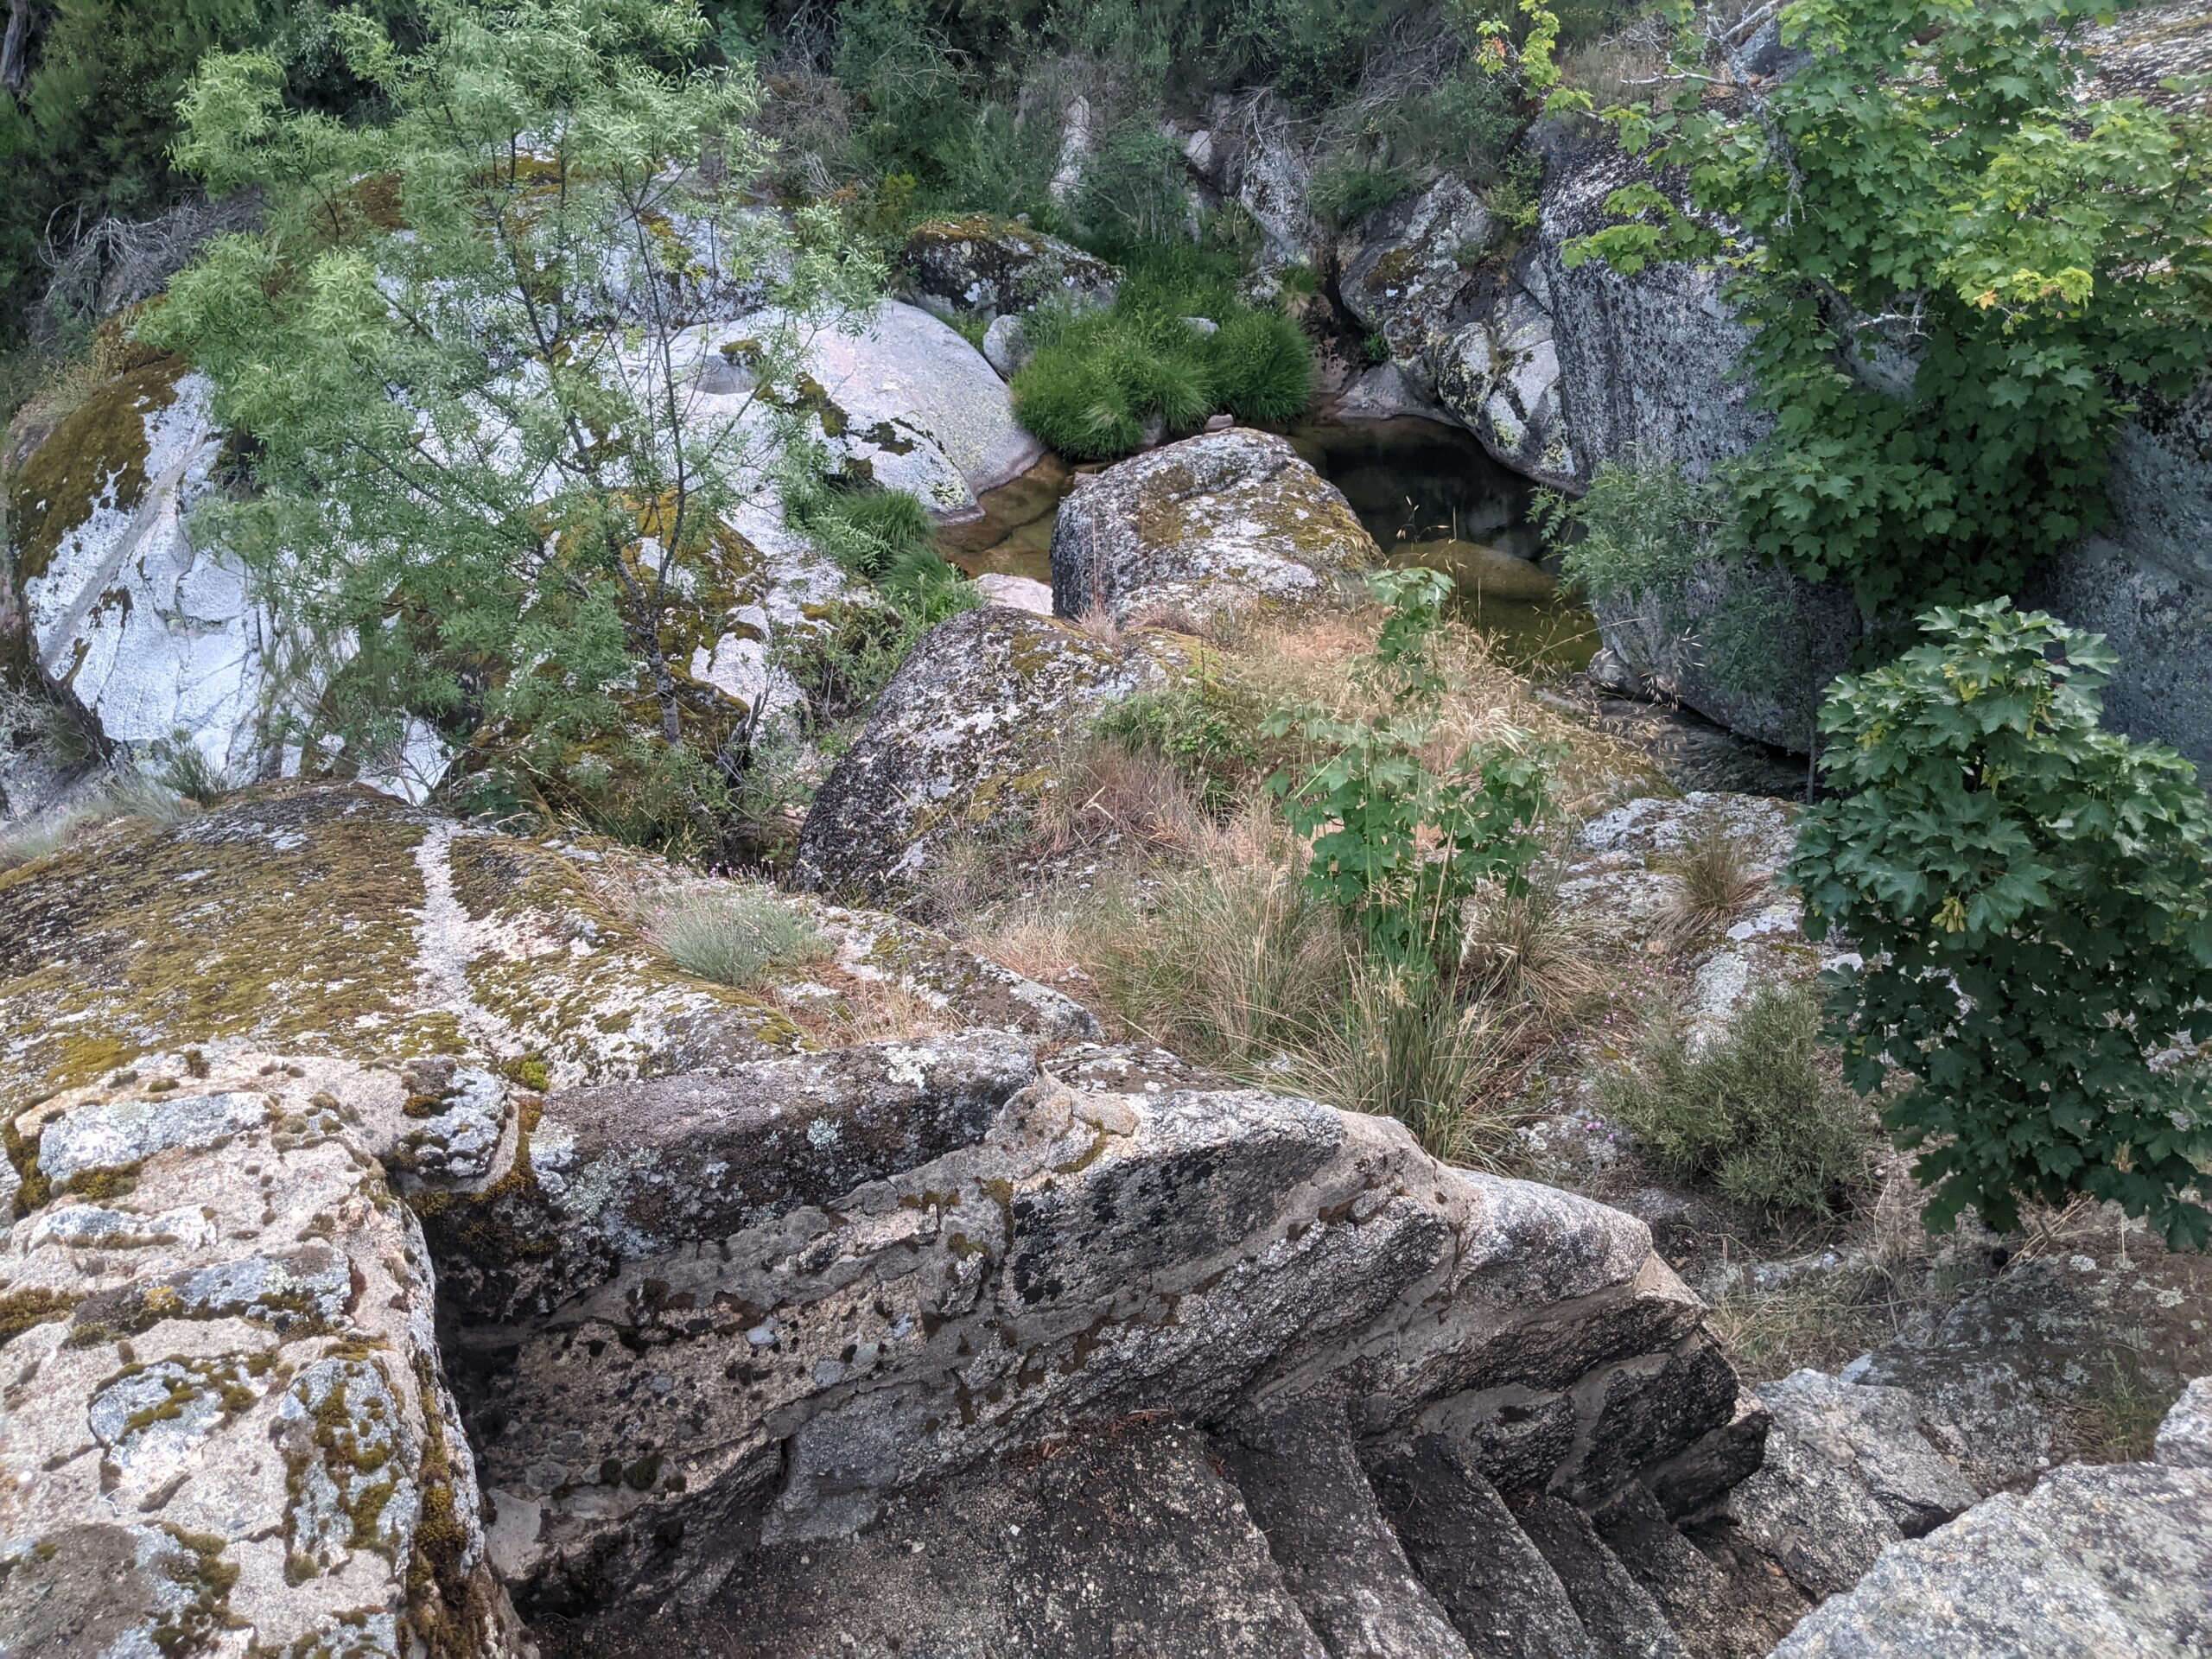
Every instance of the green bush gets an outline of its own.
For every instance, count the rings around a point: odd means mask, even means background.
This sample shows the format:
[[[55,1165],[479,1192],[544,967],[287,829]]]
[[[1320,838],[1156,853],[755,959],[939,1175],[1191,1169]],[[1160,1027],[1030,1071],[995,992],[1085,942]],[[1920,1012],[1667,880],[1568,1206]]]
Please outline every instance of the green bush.
[[[1219,814],[1232,805],[1261,764],[1261,747],[1257,739],[1258,710],[1222,687],[1179,685],[1170,690],[1141,693],[1112,704],[1093,725],[1094,733],[1166,761],[1193,792],[1203,809]]]
[[[1550,809],[1544,756],[1504,743],[1466,749],[1440,768],[1427,760],[1443,683],[1430,649],[1454,584],[1441,571],[1414,567],[1371,575],[1376,598],[1389,608],[1374,651],[1354,664],[1354,681],[1386,711],[1376,719],[1347,718],[1319,705],[1281,709],[1268,716],[1261,734],[1274,740],[1296,735],[1322,757],[1318,764],[1278,772],[1267,786],[1282,799],[1294,833],[1312,838],[1306,887],[1362,928],[1370,953],[1402,971],[1425,972],[1459,950],[1465,901],[1493,883],[1511,897],[1526,892],[1526,871],[1539,850],[1534,830]]]
[[[1295,419],[1311,402],[1314,384],[1313,346],[1295,321],[1281,311],[1252,309],[1236,296],[1232,266],[1189,246],[1151,251],[1128,269],[1115,307],[1106,311],[1039,310],[1027,321],[1037,353],[1011,382],[1014,411],[1024,426],[1060,454],[1078,461],[1116,460],[1140,446],[1147,421],[1159,420],[1170,437],[1194,432],[1217,410],[1228,410],[1244,421],[1279,425]],[[1219,325],[1211,335],[1195,331],[1185,319],[1205,316]]]
[[[1872,1093],[1895,1071],[1912,1083],[1883,1113],[1899,1146],[1920,1150],[1915,1178],[1934,1188],[1928,1223],[1945,1230],[1968,1205],[1996,1229],[2015,1228],[2024,1200],[2058,1205],[2082,1193],[2151,1220],[2171,1244],[2203,1247],[2212,1225],[2204,1199],[2212,1131],[2201,1074],[2153,1068],[2153,1057],[2203,1027],[2212,993],[2212,816],[2192,766],[2171,750],[2101,730],[2101,690],[2115,659],[2101,639],[2001,601],[1923,616],[1924,641],[1883,668],[1837,680],[1821,713],[1824,770],[1839,795],[1804,813],[1790,874],[1804,893],[1808,933],[1850,938],[1866,965],[1835,976],[1834,1005],[1853,1084]]]
[[[1808,50],[1806,66],[1752,100],[1714,100],[1694,32],[1683,30],[1664,94],[1622,122],[1623,147],[1685,184],[1690,212],[1648,183],[1616,191],[1608,207],[1624,220],[1567,247],[1567,265],[1595,255],[1630,276],[1653,260],[1703,260],[1731,271],[1729,297],[1751,330],[1745,353],[1756,403],[1777,418],[1734,475],[1741,533],[1757,552],[1805,576],[1849,580],[1869,612],[2002,594],[2102,517],[2112,444],[2142,388],[2186,396],[2212,358],[2212,114],[2186,98],[2162,108],[2139,96],[2085,97],[2098,74],[2090,26],[2107,0],[2041,0],[2034,5],[1960,5],[1954,0],[1836,0],[1784,9],[1784,39]],[[1881,351],[1893,376],[1847,372]]]
[[[1617,604],[1687,577],[1701,560],[1710,557],[1733,519],[1726,486],[1691,474],[1674,458],[1637,458],[1600,464],[1581,499],[1572,500],[1552,492],[1540,492],[1534,506],[1547,543],[1559,556],[1561,582],[1595,604]]]
[[[677,897],[652,925],[652,937],[682,971],[742,989],[755,983],[773,968],[798,965],[829,957],[831,944],[808,918],[789,907],[768,890],[734,887],[721,891],[692,891]]]
[[[1722,1036],[1693,1055],[1681,1028],[1667,1021],[1647,1040],[1631,1064],[1600,1077],[1595,1098],[1598,1112],[1634,1135],[1646,1156],[1674,1179],[1711,1181],[1731,1201],[1761,1208],[1806,1210],[1830,1216],[1847,1207],[1865,1181],[1872,1114],[1829,1070],[1820,1052],[1821,1005],[1811,990],[1795,986],[1764,989]]]
[[[1411,173],[1402,167],[1342,163],[1318,169],[1310,181],[1308,200],[1315,213],[1326,224],[1338,226],[1353,226],[1370,213],[1401,200],[1416,189],[1416,181]]]

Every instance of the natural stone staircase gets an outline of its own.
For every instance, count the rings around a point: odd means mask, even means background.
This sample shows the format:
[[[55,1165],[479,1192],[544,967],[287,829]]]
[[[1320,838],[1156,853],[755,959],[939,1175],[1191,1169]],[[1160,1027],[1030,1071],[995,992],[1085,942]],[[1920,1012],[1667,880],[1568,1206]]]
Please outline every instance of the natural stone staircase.
[[[1676,1529],[1645,1493],[1592,1516],[1544,1493],[1501,1495],[1454,1440],[1434,1434],[1356,1447],[1339,1413],[1301,1408],[1210,1435],[1175,1420],[1136,1421],[900,1497],[855,1537],[749,1548],[704,1603],[538,1624],[549,1658],[830,1659],[834,1656],[1198,1659],[1723,1659],[1762,1654],[1805,1605],[1782,1592],[1745,1605],[1741,1578],[1762,1569]]]

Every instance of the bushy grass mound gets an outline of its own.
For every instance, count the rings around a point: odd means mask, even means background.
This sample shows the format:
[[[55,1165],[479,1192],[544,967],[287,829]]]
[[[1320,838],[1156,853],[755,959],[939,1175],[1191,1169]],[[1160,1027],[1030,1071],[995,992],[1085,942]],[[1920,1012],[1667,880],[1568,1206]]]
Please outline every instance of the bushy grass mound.
[[[1820,1053],[1820,1007],[1811,989],[1795,986],[1764,989],[1723,1036],[1693,1054],[1681,1029],[1664,1025],[1648,1040],[1632,1064],[1601,1079],[1597,1096],[1599,1113],[1635,1134],[1646,1154],[1675,1179],[1709,1181],[1733,1202],[1770,1210],[1803,1210],[1830,1216],[1849,1208],[1866,1182],[1867,1148],[1874,1135],[1872,1115]]]
[[[653,926],[653,936],[670,959],[685,972],[741,989],[754,984],[772,969],[822,960],[832,954],[830,942],[806,917],[785,906],[766,889],[733,888],[724,892],[690,892],[675,901]]]
[[[1115,307],[1104,311],[1041,310],[1027,321],[1036,355],[1011,383],[1015,412],[1023,425],[1060,454],[1077,461],[1109,461],[1139,448],[1147,423],[1157,419],[1171,437],[1195,432],[1211,414],[1225,411],[1247,423],[1277,426],[1296,419],[1313,399],[1315,376],[1312,345],[1294,319],[1279,310],[1254,308],[1238,298],[1230,273],[1194,250],[1166,250],[1129,269]],[[1219,325],[1209,333],[1192,318]]]

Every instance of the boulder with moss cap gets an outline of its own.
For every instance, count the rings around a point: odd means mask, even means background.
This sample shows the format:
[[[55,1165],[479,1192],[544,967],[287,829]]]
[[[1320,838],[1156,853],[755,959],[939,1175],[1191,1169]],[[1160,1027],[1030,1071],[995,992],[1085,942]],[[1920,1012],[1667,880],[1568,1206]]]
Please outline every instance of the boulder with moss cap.
[[[1080,486],[1061,504],[1051,544],[1054,610],[1061,617],[1109,616],[1119,623],[1147,612],[1205,618],[1242,607],[1310,606],[1328,601],[1338,576],[1380,560],[1380,551],[1343,496],[1279,436],[1234,427],[1187,439],[1116,464]]]
[[[916,304],[941,316],[975,315],[988,321],[1055,302],[1079,309],[1111,307],[1118,292],[1121,273],[1112,265],[1066,242],[1017,222],[979,213],[926,221],[914,228],[897,261]]]

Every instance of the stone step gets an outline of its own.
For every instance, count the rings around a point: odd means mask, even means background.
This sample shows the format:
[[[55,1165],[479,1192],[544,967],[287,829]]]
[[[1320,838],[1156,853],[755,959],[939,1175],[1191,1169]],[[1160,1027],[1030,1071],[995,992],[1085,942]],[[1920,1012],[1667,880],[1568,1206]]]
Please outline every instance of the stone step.
[[[544,1659],[1057,1659],[1205,1656],[1209,1659],[1334,1659],[1306,1621],[1236,1489],[1217,1470],[1204,1437],[1171,1421],[1137,1421],[897,1497],[857,1536],[761,1545],[740,1552],[729,1576],[703,1606],[641,1616],[635,1607],[575,1624],[539,1621]]]
[[[1515,1504],[1520,1524],[1560,1579],[1599,1659],[1688,1659],[1687,1651],[1656,1599],[1639,1583],[1601,1539],[1588,1517],[1574,1507],[1548,1495],[1536,1495]]]
[[[1468,1646],[1414,1571],[1383,1515],[1357,1455],[1341,1407],[1308,1403],[1239,1425],[1217,1442],[1245,1503],[1264,1534],[1287,1586],[1333,1659],[1471,1659]]]
[[[1408,1441],[1369,1449],[1366,1460],[1374,1491],[1397,1534],[1408,1560],[1461,1636],[1473,1659],[1599,1659],[1559,1577],[1459,1442],[1439,1434],[1424,1434]]]

